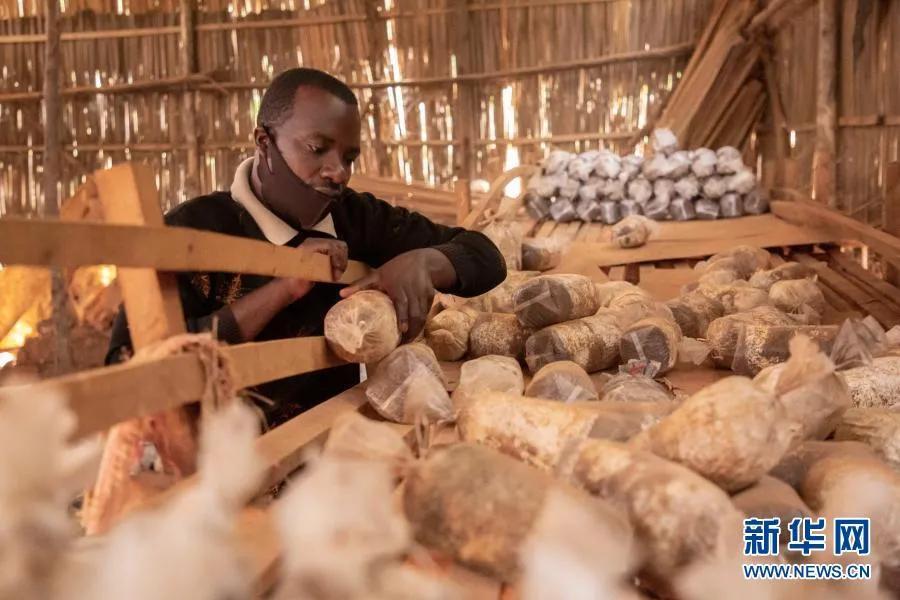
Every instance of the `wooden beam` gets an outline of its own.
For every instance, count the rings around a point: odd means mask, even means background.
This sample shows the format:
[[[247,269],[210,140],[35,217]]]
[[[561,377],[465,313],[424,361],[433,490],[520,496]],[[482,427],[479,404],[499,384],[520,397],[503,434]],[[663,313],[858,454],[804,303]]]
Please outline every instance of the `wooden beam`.
[[[834,240],[834,236],[829,232],[810,227],[799,227],[781,220],[772,214],[766,215],[709,221],[661,222],[658,234],[641,247],[628,249],[617,248],[610,243],[572,243],[568,251],[594,257],[599,267],[661,260],[705,257],[726,250],[738,244],[744,244],[762,247],[776,247],[819,243]]]
[[[773,59],[771,48],[767,48],[762,55],[767,93],[775,127],[773,133],[775,140],[776,157],[775,168],[775,183],[779,186],[784,184],[784,162],[788,156],[788,145],[786,125],[787,121],[778,78]]]
[[[187,354],[142,362],[135,361],[81,372],[28,385],[0,387],[0,402],[16,397],[39,398],[45,395],[58,395],[66,398],[78,421],[75,437],[81,437],[104,431],[117,423],[198,401],[204,393],[206,382],[203,368],[197,356]],[[235,386],[241,389],[287,377],[334,367],[345,363],[330,352],[323,337],[309,337],[228,346],[221,348],[234,367]]]
[[[900,238],[900,161],[894,161],[887,164],[885,168],[885,222],[884,231],[890,235]],[[900,286],[900,267],[889,265],[886,273],[888,281],[895,285]]]
[[[62,124],[60,90],[60,65],[61,59],[59,13],[59,4],[53,0],[45,2],[45,29],[47,40],[44,50],[43,113],[44,130],[43,167],[43,216],[51,218],[58,217],[60,204],[59,189],[62,177],[61,165],[62,151],[61,134]],[[69,343],[69,335],[72,323],[69,313],[68,277],[64,269],[56,268],[51,270],[51,287],[52,319],[54,331],[53,374],[67,374],[72,367]]]
[[[298,277],[321,282],[333,282],[330,261],[325,255],[254,240],[180,227],[163,227],[161,217],[158,224],[145,226],[95,223],[56,222],[14,218],[0,219],[0,236],[5,242],[0,248],[0,263],[72,267],[101,264],[113,264],[123,267],[141,267],[166,271],[223,271],[281,277]],[[118,176],[97,174],[98,186],[104,181],[115,199],[115,190],[134,188],[133,178],[124,171],[118,171]],[[351,261],[340,282],[350,283],[369,271],[362,263]],[[115,211],[118,204],[113,200],[110,207]],[[146,173],[141,177],[148,183]]]
[[[830,266],[851,281],[866,291],[873,297],[900,314],[900,290],[889,283],[877,277],[845,254],[841,253],[839,249],[829,249],[828,254]]]
[[[187,200],[200,195],[200,176],[202,161],[195,106],[196,93],[186,85],[182,92],[182,125],[185,143],[187,147],[187,166],[183,192]],[[180,0],[180,40],[181,46],[179,54],[181,75],[185,77],[190,77],[196,74],[197,68],[196,36],[195,25],[195,8],[196,0]]]
[[[777,200],[770,203],[772,212],[780,218],[800,226],[810,227],[829,232],[833,241],[852,239],[865,244],[895,266],[900,266],[900,239],[828,208],[810,200],[803,201],[797,200],[793,201]]]
[[[900,315],[895,311],[838,272],[830,268],[827,264],[808,255],[798,254],[794,257],[799,262],[808,266],[815,271],[821,283],[825,284],[847,302],[856,307],[864,314],[872,315],[884,328],[890,328],[900,323]]]
[[[457,179],[471,180],[474,174],[474,163],[475,157],[474,142],[480,137],[478,128],[480,107],[473,93],[472,87],[468,83],[460,82],[453,85],[452,96],[454,101],[452,105],[454,129],[453,136],[461,140],[462,144],[454,155],[454,174]],[[456,76],[472,74],[474,70],[472,66],[470,26],[470,16],[468,10],[468,0],[452,0],[453,18],[453,50],[456,62]]]
[[[837,207],[835,158],[836,154],[838,64],[837,57],[838,34],[837,23],[837,0],[819,0],[819,12],[816,103],[816,139],[813,160],[813,193],[815,200],[833,208]]]
[[[135,349],[186,331],[179,293],[174,274],[157,273],[154,268],[121,268],[118,271],[118,278],[129,323],[130,335]],[[163,223],[154,176],[150,167],[140,164],[124,163],[109,169],[96,172],[94,178],[107,223],[136,226],[162,227]],[[40,238],[55,247],[55,254],[80,253],[73,246],[95,247],[104,245],[100,239],[82,239],[71,244],[47,231]],[[104,229],[111,225],[87,223],[54,223],[63,227],[86,225],[90,227]],[[11,237],[13,245],[26,246],[29,241]],[[168,249],[162,246],[159,251],[164,254]],[[114,250],[105,256],[112,258],[115,254]],[[55,266],[78,266],[71,264],[58,264]],[[92,264],[103,264],[102,260]],[[136,265],[121,265],[127,267]]]

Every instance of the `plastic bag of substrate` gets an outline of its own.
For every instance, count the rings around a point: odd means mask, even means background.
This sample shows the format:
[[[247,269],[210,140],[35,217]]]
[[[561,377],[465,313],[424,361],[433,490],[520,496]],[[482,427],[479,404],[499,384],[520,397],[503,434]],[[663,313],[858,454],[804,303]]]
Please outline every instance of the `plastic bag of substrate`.
[[[726,179],[721,177],[714,176],[706,179],[701,186],[701,195],[706,199],[717,199],[722,197],[727,191]]]
[[[639,215],[633,215],[623,219],[612,227],[611,242],[615,245],[621,248],[633,248],[645,245],[650,238],[658,232],[660,226],[655,221]]]
[[[649,201],[653,194],[653,184],[649,181],[639,176],[627,184],[627,197],[631,200],[641,205],[642,205]]]
[[[549,198],[541,196],[534,192],[530,191],[523,196],[523,202],[526,212],[531,219],[538,220],[543,219],[549,215],[551,202]]]
[[[675,182],[669,179],[658,179],[653,184],[653,199],[663,199],[667,201],[667,204],[674,196],[674,192]]]
[[[522,270],[522,263],[521,250],[522,244],[522,235],[518,229],[512,223],[505,221],[493,221],[483,228],[483,234],[489,238],[499,250],[505,260],[506,264],[508,270]]]
[[[669,156],[670,163],[672,167],[672,171],[670,177],[673,179],[678,179],[686,176],[691,173],[692,161],[690,153],[686,151],[678,151]]]
[[[551,363],[559,361],[572,361],[590,374],[613,366],[618,358],[621,330],[616,319],[598,314],[549,326],[544,328],[530,336],[526,342],[525,359],[530,371],[534,373]]]
[[[642,166],[642,173],[643,177],[650,181],[654,181],[661,178],[672,178],[675,169],[677,165],[663,154],[657,154],[644,162]]]
[[[599,204],[596,200],[580,200],[576,207],[576,212],[580,220],[585,223],[590,223],[600,221],[602,217],[602,213]]]
[[[518,359],[524,358],[526,342],[532,332],[521,325],[515,314],[493,313],[484,313],[477,318],[470,332],[469,339],[469,354],[473,357],[479,357],[491,355],[499,355],[511,357]]]
[[[707,329],[711,322],[725,314],[725,310],[721,302],[707,297],[699,293],[694,292],[666,302],[674,317],[683,335],[692,338],[705,338]]]
[[[680,221],[684,221],[693,220],[696,216],[694,205],[694,201],[688,198],[680,197],[676,197],[669,203],[669,215],[673,220]]]
[[[529,271],[546,271],[557,267],[560,263],[564,247],[562,243],[557,239],[553,238],[525,238],[522,243],[522,256],[523,268]]]
[[[678,357],[678,348],[682,335],[675,322],[655,317],[651,317],[637,322],[630,327],[623,333],[620,343],[620,359],[626,366],[630,363],[653,366],[658,374],[662,374],[672,369],[676,364]]]
[[[694,150],[691,154],[692,160],[691,171],[697,178],[705,178],[714,175],[716,172],[717,161],[718,163],[716,152],[707,148],[701,148]]]
[[[525,395],[529,397],[547,399],[567,403],[585,401],[595,401],[599,399],[597,391],[585,370],[575,363],[568,361],[559,361],[546,365],[537,372],[525,391]]]
[[[607,151],[601,151],[595,161],[594,166],[594,172],[600,177],[606,179],[616,179],[620,174],[622,170],[622,161],[619,156]]]
[[[757,188],[743,197],[743,210],[746,214],[753,215],[765,214],[769,209],[769,203],[765,193]]]
[[[544,198],[550,198],[556,195],[562,187],[568,180],[566,172],[549,175],[543,175],[534,181],[532,191]]]
[[[666,387],[649,377],[642,375],[634,375],[627,373],[620,373],[610,378],[600,390],[600,397],[605,402],[669,402],[674,400],[674,396]]]
[[[668,197],[656,197],[649,202],[648,202],[644,208],[644,215],[648,218],[658,221],[668,220],[669,214],[670,201]]]
[[[723,218],[733,218],[743,216],[743,203],[741,198],[738,194],[729,192],[722,196],[719,200],[720,213]]]
[[[600,186],[604,184],[604,180],[593,180],[581,186],[578,193],[578,202],[595,201],[598,199],[598,194]]]
[[[516,395],[522,395],[525,386],[523,373],[519,362],[511,357],[495,355],[489,355],[464,362],[461,367],[459,384],[452,394],[452,399],[457,410],[461,409],[468,401],[486,392],[498,392]]]
[[[832,346],[830,357],[838,369],[842,370],[871,364],[874,359],[888,352],[890,345],[888,335],[880,324],[870,315],[861,320],[854,318],[846,319],[839,329]]]
[[[740,151],[732,146],[725,146],[718,149],[716,153],[717,158],[716,171],[719,175],[729,175],[734,174],[745,168]]]
[[[606,180],[598,187],[598,199],[609,201],[619,202],[625,199],[626,186],[626,182],[616,179],[609,179],[611,180]]]
[[[469,307],[462,307],[458,309],[447,309],[440,312],[427,322],[425,328],[425,339],[427,344],[434,352],[439,361],[456,361],[463,357],[468,350],[469,333],[479,313]]]
[[[627,199],[619,202],[619,211],[621,219],[634,215],[642,215],[642,208],[640,204],[633,200]]]
[[[744,168],[725,178],[726,186],[728,191],[743,195],[749,193],[755,189],[757,185],[756,176],[748,169]]]
[[[573,200],[578,197],[578,192],[581,186],[581,182],[579,180],[569,177],[560,187],[558,193],[559,197],[565,199]]]
[[[730,367],[738,375],[754,376],[767,367],[784,362],[788,359],[791,340],[798,335],[804,335],[817,344],[825,354],[829,354],[834,340],[839,330],[838,326],[824,326],[790,325],[785,326],[758,324],[751,322],[738,325],[734,357]]]
[[[809,267],[803,264],[794,262],[787,262],[769,270],[762,270],[758,271],[751,276],[749,280],[749,284],[754,287],[768,291],[774,283],[784,280],[790,280],[810,278],[814,278],[815,274]]]
[[[443,422],[452,420],[454,416],[453,406],[447,393],[442,371],[433,351],[424,344],[415,343],[399,347],[380,363],[368,381],[366,396],[370,403],[381,416],[394,422],[412,424],[422,419],[426,422]]]
[[[540,276],[524,283],[515,291],[515,315],[524,328],[536,330],[553,324],[580,318],[594,314],[599,308],[599,300],[594,283],[588,277],[572,274]]]
[[[558,197],[551,203],[550,210],[550,215],[553,220],[557,222],[564,223],[577,220],[578,216],[573,201],[567,198]]]
[[[592,174],[594,167],[593,162],[578,154],[567,166],[567,172],[570,178],[578,180],[582,182],[586,182]]]
[[[545,174],[555,174],[565,172],[567,165],[574,157],[574,155],[568,152],[560,150],[553,150],[543,162],[543,170]]]
[[[820,316],[824,314],[826,302],[823,294],[816,281],[809,279],[798,279],[796,280],[784,280],[774,283],[769,290],[769,299],[774,306],[787,313],[804,314],[809,308]]]
[[[687,175],[674,182],[674,191],[677,196],[686,199],[692,199],[700,195],[701,187],[699,180],[694,175]]]
[[[660,128],[653,131],[651,135],[651,144],[655,153],[666,155],[670,155],[679,149],[678,139],[671,130]]]
[[[398,346],[401,337],[395,308],[389,297],[379,291],[365,290],[335,304],[327,313],[324,320],[324,335],[331,350],[339,357],[349,362],[370,363],[380,361]]]
[[[720,214],[720,207],[718,201],[702,198],[695,201],[694,206],[696,218],[702,220],[714,220],[719,218]]]
[[[632,154],[621,158],[621,170],[618,178],[621,182],[626,183],[638,175],[641,171],[644,161],[643,157]]]
[[[605,200],[598,203],[599,213],[600,211],[600,221],[605,224],[609,225],[617,223],[621,219],[620,208],[618,203],[611,201]]]

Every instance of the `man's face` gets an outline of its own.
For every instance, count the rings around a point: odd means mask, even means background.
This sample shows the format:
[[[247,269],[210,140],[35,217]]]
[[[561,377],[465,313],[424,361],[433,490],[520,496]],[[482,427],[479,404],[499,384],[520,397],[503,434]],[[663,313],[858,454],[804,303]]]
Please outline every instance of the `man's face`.
[[[283,123],[277,126],[273,132],[278,147],[285,161],[295,175],[320,192],[335,197],[342,192],[348,183],[352,172],[352,164],[360,154],[360,119],[357,107],[347,103],[326,91],[310,86],[301,86],[296,92],[291,116]],[[258,128],[256,134],[257,145],[266,132]]]

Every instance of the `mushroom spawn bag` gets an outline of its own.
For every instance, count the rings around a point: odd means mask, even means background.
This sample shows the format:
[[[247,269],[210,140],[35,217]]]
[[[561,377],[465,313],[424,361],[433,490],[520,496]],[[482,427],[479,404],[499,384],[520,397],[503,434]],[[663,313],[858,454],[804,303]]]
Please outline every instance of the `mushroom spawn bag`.
[[[530,372],[534,373],[548,364],[558,361],[572,361],[591,374],[612,366],[618,358],[621,330],[615,318],[598,314],[549,326],[544,328],[530,336],[526,343],[525,356]]]
[[[463,307],[459,309],[447,309],[439,313],[427,322],[425,328],[425,340],[429,347],[434,351],[437,358],[443,361],[453,361],[458,360],[464,356],[468,349],[469,333],[478,315],[477,311],[467,307]]]
[[[522,326],[516,316],[512,314],[496,313],[481,314],[476,320],[470,332],[469,339],[469,354],[474,357],[493,355],[507,356],[519,359],[524,357],[526,341],[531,334],[530,330]]]
[[[530,329],[539,329],[546,326],[587,316],[596,312],[599,307],[599,299],[593,282],[586,276],[566,274],[564,275],[542,275],[522,284],[515,292],[515,313],[523,327]]]
[[[459,383],[452,395],[453,402],[457,410],[461,409],[471,400],[487,392],[497,392],[516,395],[521,395],[525,389],[524,376],[519,362],[511,357],[496,355],[488,355],[464,362],[461,367]]]
[[[666,387],[649,377],[642,375],[634,375],[623,372],[612,377],[604,384],[601,390],[601,399],[605,402],[669,402],[674,399],[673,395]]]
[[[621,248],[632,248],[645,245],[650,238],[659,231],[659,226],[656,222],[640,215],[632,215],[623,219],[614,226],[611,231],[613,244]]]
[[[563,245],[560,241],[554,238],[525,238],[522,243],[522,256],[523,268],[530,271],[544,271],[552,269],[559,265],[562,257]]]
[[[335,304],[328,312],[324,320],[324,335],[329,346],[340,358],[349,362],[371,363],[379,361],[396,348],[400,341],[400,333],[395,308],[389,297],[379,291],[367,290],[356,293],[350,297]]]
[[[399,347],[380,363],[368,381],[366,389],[366,397],[375,410],[385,418],[395,422],[413,424],[421,418],[428,422],[442,422],[452,420],[454,416],[454,410],[443,379],[443,373],[432,350],[424,344],[415,343]]]
[[[506,263],[507,269],[512,270],[522,270],[522,257],[521,253],[522,241],[522,235],[512,223],[503,221],[493,221],[486,226],[483,230],[483,234],[491,240],[501,253]]]
[[[595,401],[599,399],[597,392],[589,376],[582,367],[570,361],[559,361],[545,365],[537,372],[525,391],[525,395],[529,397],[548,399],[566,403],[584,401]]]
[[[681,333],[676,323],[660,317],[648,317],[633,324],[623,333],[620,343],[620,356],[623,363],[627,364],[632,361],[643,363],[655,368],[655,372],[664,373],[673,368],[677,362],[678,354],[678,347],[682,337]]]

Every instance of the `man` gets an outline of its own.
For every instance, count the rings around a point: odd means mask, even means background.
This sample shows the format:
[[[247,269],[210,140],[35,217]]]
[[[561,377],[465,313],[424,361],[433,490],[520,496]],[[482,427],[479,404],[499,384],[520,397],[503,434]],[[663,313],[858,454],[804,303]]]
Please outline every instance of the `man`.
[[[340,276],[350,258],[377,268],[372,274],[346,288],[290,278],[283,279],[228,273],[181,273],[177,281],[189,331],[216,330],[217,336],[229,344],[323,334],[323,316],[337,301],[363,289],[379,289],[392,297],[406,342],[420,333],[436,290],[463,296],[474,296],[490,290],[505,278],[505,262],[496,247],[480,233],[436,225],[424,217],[347,188],[353,163],[360,153],[360,119],[356,97],[346,85],[326,73],[312,69],[293,69],[276,76],[263,96],[254,133],[256,153],[238,167],[230,192],[218,192],[193,199],[173,209],[165,218],[168,225],[208,230],[293,247],[301,246],[329,255],[336,275]],[[281,421],[359,383],[359,367],[349,365],[269,383],[256,390],[273,403],[266,410],[269,421]],[[107,363],[123,359],[130,349],[130,339],[122,310],[115,321]]]

